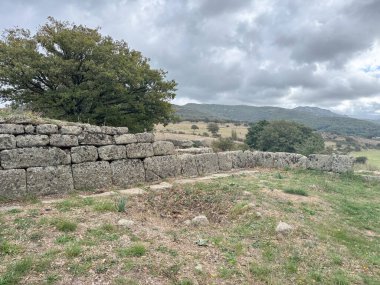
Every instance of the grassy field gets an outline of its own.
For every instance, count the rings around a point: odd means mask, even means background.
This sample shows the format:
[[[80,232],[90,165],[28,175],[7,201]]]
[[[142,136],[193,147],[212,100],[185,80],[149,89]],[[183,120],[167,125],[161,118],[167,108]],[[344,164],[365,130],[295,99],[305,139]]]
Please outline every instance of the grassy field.
[[[308,171],[272,171],[263,169],[252,175],[237,175],[208,182],[180,185],[175,183],[172,191],[150,192],[127,199],[125,212],[118,212],[118,208],[123,210],[123,197],[81,198],[74,194],[63,201],[47,205],[37,201],[25,204],[22,210],[12,210],[0,213],[0,284],[174,284],[178,285],[211,284],[380,284],[380,185],[364,181],[361,177],[350,174],[340,175]],[[200,226],[188,225],[185,221],[201,214],[207,215],[210,225]],[[288,234],[276,234],[275,227],[281,221],[290,224],[294,229]],[[124,218],[135,222],[130,228],[118,226],[118,220]]]
[[[370,167],[368,168],[373,168],[379,170],[380,170],[380,150],[375,149],[371,149],[369,150],[363,150],[359,152],[354,152],[351,154],[355,157],[362,156],[364,156],[368,158],[367,165]]]
[[[172,123],[164,127],[163,125],[156,125],[155,129],[158,132],[162,131],[165,132],[180,132],[185,133],[182,135],[190,135],[190,139],[192,139],[194,135],[201,136],[204,132],[208,132],[211,137],[211,133],[207,129],[207,123],[203,122],[197,122],[195,123],[187,121],[173,124]],[[245,139],[245,135],[246,135],[248,131],[248,127],[243,125],[236,126],[232,123],[219,123],[218,125],[220,129],[218,133],[223,137],[227,138],[231,136],[232,131],[235,130],[238,138]],[[195,125],[200,128],[196,130],[192,130],[190,126]]]

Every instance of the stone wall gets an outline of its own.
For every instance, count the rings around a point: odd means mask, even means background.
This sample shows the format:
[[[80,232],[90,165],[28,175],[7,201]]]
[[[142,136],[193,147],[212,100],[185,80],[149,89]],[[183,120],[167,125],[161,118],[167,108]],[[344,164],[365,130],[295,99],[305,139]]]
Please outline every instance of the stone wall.
[[[59,193],[65,193],[76,190],[106,189],[112,187],[124,188],[140,182],[150,182],[176,176],[190,177],[242,168],[260,167],[317,169],[325,171],[343,172],[352,170],[353,159],[347,156],[331,155],[311,155],[307,157],[298,154],[249,151],[236,151],[219,153],[205,152],[196,152],[184,153],[176,149],[172,141],[156,141],[152,133],[129,134],[127,128],[103,127],[87,125],[66,125],[44,124],[33,125],[28,123],[12,124],[1,123],[0,128],[0,197],[8,199],[16,199],[26,195],[43,195]]]

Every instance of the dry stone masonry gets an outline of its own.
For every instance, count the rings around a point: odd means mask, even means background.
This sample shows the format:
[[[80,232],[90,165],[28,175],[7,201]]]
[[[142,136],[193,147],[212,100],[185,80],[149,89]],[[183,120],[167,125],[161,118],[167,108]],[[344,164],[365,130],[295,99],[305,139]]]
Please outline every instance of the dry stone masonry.
[[[179,143],[175,141],[155,141],[154,135],[150,133],[128,134],[128,128],[102,127],[83,124],[69,125],[41,124],[35,125],[28,122],[15,124],[0,123],[0,198],[11,199],[16,199],[26,195],[43,195],[69,192],[75,190],[106,189],[112,187],[126,188],[138,183],[157,181],[171,177],[191,177],[236,169],[257,167],[314,169],[326,171],[343,172],[352,170],[353,159],[347,156],[335,155],[311,155],[307,157],[298,154],[286,153],[276,153],[252,151],[234,151],[218,153],[213,153],[210,148],[191,148],[190,144],[185,146],[186,150],[177,149]]]

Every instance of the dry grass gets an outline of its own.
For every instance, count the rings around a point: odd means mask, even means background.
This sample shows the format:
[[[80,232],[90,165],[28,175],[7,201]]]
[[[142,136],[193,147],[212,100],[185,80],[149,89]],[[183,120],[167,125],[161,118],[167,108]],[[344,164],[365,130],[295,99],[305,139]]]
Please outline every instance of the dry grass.
[[[234,176],[202,183],[175,185],[173,190],[145,194],[128,199],[125,212],[118,212],[116,207],[107,207],[103,205],[115,205],[116,198],[91,198],[69,197],[64,201],[47,206],[40,203],[24,205],[23,210],[13,210],[0,214],[0,284],[214,284],[380,284],[380,274],[380,185],[362,181],[360,177],[349,175],[332,175],[308,171],[286,171],[278,172],[261,170],[254,175]],[[200,214],[207,215],[211,223],[207,226],[188,226],[183,221]],[[295,229],[287,235],[275,234],[275,227],[280,220],[291,224]],[[308,197],[286,194],[282,190],[290,188],[307,190]],[[135,224],[129,229],[116,224],[121,218],[133,220]]]

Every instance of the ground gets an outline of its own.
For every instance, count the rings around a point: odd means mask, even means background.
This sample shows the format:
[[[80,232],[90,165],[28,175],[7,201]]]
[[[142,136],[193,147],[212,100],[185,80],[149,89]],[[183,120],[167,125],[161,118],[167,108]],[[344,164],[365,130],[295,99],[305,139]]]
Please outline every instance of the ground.
[[[236,173],[230,176],[209,180],[167,181],[173,184],[173,189],[149,190],[146,186],[144,194],[125,197],[119,193],[113,196],[96,196],[84,197],[78,192],[59,200],[46,202],[36,199],[24,202],[21,209],[10,209],[0,212],[0,284],[217,284],[380,284],[380,186],[378,182],[367,182],[359,176],[352,174],[336,174],[311,171],[254,169],[250,172]],[[198,226],[185,222],[199,215],[206,215],[210,224]],[[283,234],[276,233],[276,226],[281,221],[294,227],[290,232]],[[119,219],[127,219],[135,222],[128,227],[118,225]]]
[[[367,149],[369,150],[364,150],[357,152],[350,153],[355,157],[364,156],[368,158],[367,165],[369,169],[380,170],[380,149]]]

